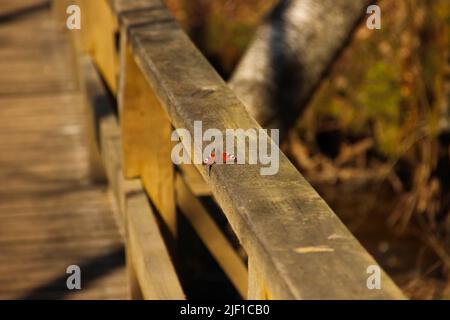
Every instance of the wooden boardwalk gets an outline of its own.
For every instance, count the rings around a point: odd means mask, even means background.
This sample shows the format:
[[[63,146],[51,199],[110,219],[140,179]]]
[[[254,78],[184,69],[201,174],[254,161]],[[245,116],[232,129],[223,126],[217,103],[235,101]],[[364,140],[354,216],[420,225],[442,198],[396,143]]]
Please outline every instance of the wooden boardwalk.
[[[51,18],[49,1],[41,0],[0,1],[0,178],[0,298],[106,299],[121,298],[172,299],[195,298],[192,288],[203,283],[195,270],[203,270],[202,277],[212,277],[207,265],[213,258],[242,298],[259,299],[404,299],[403,294],[385,272],[379,272],[382,290],[369,290],[367,286],[367,266],[378,265],[312,187],[277,148],[270,151],[279,153],[277,175],[262,175],[263,164],[215,166],[211,173],[203,164],[175,166],[171,159],[173,127],[187,129],[190,135],[194,135],[193,120],[202,120],[208,128],[242,128],[261,129],[234,93],[196,48],[160,0],[98,0],[94,1],[54,0],[54,17],[65,17],[67,4],[76,1],[85,17],[81,32],[72,35],[74,46],[65,37],[73,31],[56,29]],[[82,270],[82,290],[74,292],[66,288],[66,267],[77,264]],[[110,186],[94,184],[89,179],[89,163],[104,163]],[[194,233],[200,238],[210,256],[195,258]],[[121,124],[106,99],[106,85],[118,102]],[[202,286],[207,299],[218,286],[209,281]],[[88,145],[100,150],[98,161],[89,161]],[[120,216],[120,226],[127,231],[123,238],[113,216]],[[80,91],[75,75],[82,79]],[[243,248],[235,248],[235,237]],[[246,259],[236,250],[244,250]]]
[[[48,298],[63,299],[115,299],[126,298],[126,283],[123,242],[114,219],[114,209],[106,186],[91,184],[88,178],[88,161],[81,95],[78,90],[71,67],[70,52],[62,32],[55,31],[50,15],[50,8],[40,7],[33,11],[18,15],[10,19],[0,19],[0,175],[1,179],[0,190],[0,299]],[[82,290],[74,292],[66,289],[66,268],[71,264],[80,265],[82,272]],[[0,18],[2,8],[0,3]]]

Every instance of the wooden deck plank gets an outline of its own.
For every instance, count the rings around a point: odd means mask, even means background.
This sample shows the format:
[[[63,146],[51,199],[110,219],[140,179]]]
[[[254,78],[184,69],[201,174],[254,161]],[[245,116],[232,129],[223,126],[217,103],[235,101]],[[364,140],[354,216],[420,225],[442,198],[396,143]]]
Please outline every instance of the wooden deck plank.
[[[18,18],[19,23],[15,20],[2,23],[0,30],[0,75],[0,97],[9,95],[22,96],[26,94],[38,94],[71,91],[76,90],[76,80],[73,76],[72,67],[68,62],[70,55],[70,48],[66,45],[63,33],[55,31],[54,26],[48,10],[43,10]]]
[[[35,298],[46,299],[127,299],[126,279],[123,243],[115,221],[107,189],[103,186],[91,184],[88,179],[89,170],[81,93],[78,88],[71,64],[70,52],[62,32],[55,29],[51,22],[50,8],[43,9],[0,24],[0,172],[3,182],[0,186],[0,299]],[[82,291],[69,291],[66,287],[66,268],[73,264],[80,265],[82,272]],[[10,9],[2,1],[0,13]],[[16,1],[17,5],[41,1]]]
[[[40,7],[44,5],[47,5],[49,1],[47,0],[16,0],[12,1],[1,1],[0,4],[0,16],[4,16],[13,14],[24,10],[28,10],[31,8]]]

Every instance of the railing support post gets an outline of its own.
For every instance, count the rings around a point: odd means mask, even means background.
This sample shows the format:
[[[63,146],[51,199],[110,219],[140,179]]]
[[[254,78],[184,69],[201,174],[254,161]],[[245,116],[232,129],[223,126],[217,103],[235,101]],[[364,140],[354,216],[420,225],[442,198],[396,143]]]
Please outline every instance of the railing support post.
[[[171,161],[171,154],[172,144],[170,140],[172,130],[172,126],[151,87],[143,76],[135,61],[131,51],[126,42],[126,36],[122,35],[122,39],[121,83],[119,93],[119,108],[123,146],[124,174],[126,178],[141,177],[144,187],[161,215],[172,235],[176,236],[176,215],[174,191],[174,167]]]

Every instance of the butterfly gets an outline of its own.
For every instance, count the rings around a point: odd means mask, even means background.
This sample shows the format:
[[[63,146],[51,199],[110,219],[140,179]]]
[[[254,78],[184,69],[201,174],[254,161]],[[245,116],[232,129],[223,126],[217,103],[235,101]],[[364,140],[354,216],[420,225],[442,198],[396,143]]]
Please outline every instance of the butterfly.
[[[217,153],[213,152],[208,157],[203,160],[204,165],[208,165],[208,174],[210,174],[212,166],[212,165],[216,164],[216,154]],[[222,158],[222,163],[234,163],[234,161],[236,158],[234,155],[226,152],[222,152],[221,154]]]

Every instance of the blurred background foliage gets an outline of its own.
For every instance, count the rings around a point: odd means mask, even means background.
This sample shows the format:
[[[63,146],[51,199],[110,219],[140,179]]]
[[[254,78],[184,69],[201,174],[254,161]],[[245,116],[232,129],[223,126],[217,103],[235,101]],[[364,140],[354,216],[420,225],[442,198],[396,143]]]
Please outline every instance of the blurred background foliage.
[[[364,22],[358,27],[350,44],[336,61],[313,98],[309,106],[283,146],[285,152],[336,212],[411,298],[450,298],[450,36],[450,0],[381,0],[382,30],[368,30]],[[277,1],[273,0],[165,0],[169,7],[196,44],[223,77],[228,79],[265,15]]]
[[[439,125],[448,125],[439,121],[447,111],[448,98],[444,89],[445,79],[448,74],[448,55],[450,44],[450,2],[445,0],[428,1],[420,0],[407,1],[381,1],[382,17],[382,30],[374,32],[364,27],[360,27],[352,44],[336,65],[331,75],[323,85],[310,109],[315,114],[309,116],[315,119],[314,124],[319,126],[331,117],[334,121],[336,126],[354,135],[368,135],[374,137],[377,152],[389,158],[395,158],[404,153],[403,147],[410,145],[422,135],[436,136],[440,131]],[[307,128],[309,124],[304,121],[302,127]]]
[[[234,0],[165,0],[171,10],[198,47],[225,79],[228,79],[235,66],[246,49],[263,17],[273,6],[278,1],[274,0],[248,0],[244,1]]]

